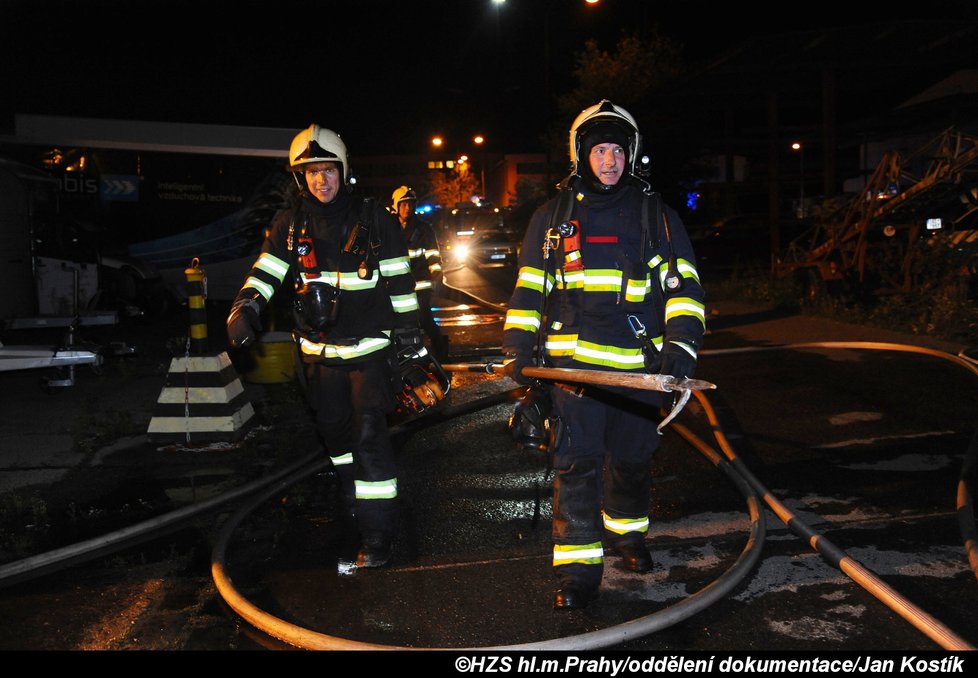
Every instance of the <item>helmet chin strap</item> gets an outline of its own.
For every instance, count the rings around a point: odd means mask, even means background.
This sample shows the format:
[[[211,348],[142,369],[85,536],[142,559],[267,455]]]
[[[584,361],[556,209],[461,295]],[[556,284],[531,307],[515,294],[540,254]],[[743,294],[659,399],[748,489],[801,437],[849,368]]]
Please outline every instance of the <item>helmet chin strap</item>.
[[[627,174],[622,176],[619,181],[614,184],[605,184],[592,173],[589,167],[581,169],[584,171],[579,171],[578,175],[591,189],[600,194],[609,194],[618,190],[626,182]]]

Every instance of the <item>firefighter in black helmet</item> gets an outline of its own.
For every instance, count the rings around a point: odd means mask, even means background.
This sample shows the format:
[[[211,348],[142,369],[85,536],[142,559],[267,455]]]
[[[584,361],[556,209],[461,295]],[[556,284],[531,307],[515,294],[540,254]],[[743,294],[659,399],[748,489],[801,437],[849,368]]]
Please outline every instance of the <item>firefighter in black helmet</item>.
[[[352,193],[346,145],[337,133],[314,124],[296,135],[289,150],[289,163],[300,192],[293,206],[277,215],[260,253],[233,304],[227,323],[229,343],[233,349],[253,343],[261,328],[260,315],[281,284],[295,284],[295,339],[308,399],[315,414],[316,425],[337,474],[347,510],[359,526],[360,548],[354,559],[357,567],[380,567],[390,562],[397,524],[397,472],[386,418],[395,408],[394,374],[395,350],[421,346],[418,305],[405,244],[396,220],[383,206]]]
[[[704,297],[691,244],[679,218],[635,171],[641,139],[635,119],[623,108],[605,100],[583,110],[571,125],[569,145],[572,172],[556,197],[538,209],[531,220],[521,250],[518,277],[506,317],[503,342],[508,374],[522,385],[531,383],[520,370],[535,363],[535,347],[542,334],[540,361],[548,367],[670,374],[678,378],[693,376],[698,348],[704,335]],[[657,433],[662,393],[556,383],[551,390],[554,420],[553,567],[559,583],[554,600],[555,609],[582,608],[598,595],[606,550],[619,557],[626,570],[648,572],[654,564],[645,540],[650,526],[651,459],[660,442]]]
[[[448,357],[447,352],[448,339],[441,331],[434,319],[432,309],[432,297],[443,276],[441,254],[437,237],[433,225],[417,216],[417,195],[413,188],[403,185],[393,191],[391,210],[398,218],[407,246],[418,299],[421,326],[430,341],[432,351],[437,360],[444,362]]]

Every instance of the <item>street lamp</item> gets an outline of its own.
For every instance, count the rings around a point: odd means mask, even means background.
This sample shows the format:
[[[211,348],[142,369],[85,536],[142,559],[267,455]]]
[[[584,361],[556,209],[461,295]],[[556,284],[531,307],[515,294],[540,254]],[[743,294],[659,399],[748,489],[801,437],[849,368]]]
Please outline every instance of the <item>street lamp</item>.
[[[483,145],[486,139],[480,134],[476,134],[473,138],[473,143],[478,147],[482,148],[480,167],[481,188],[480,193],[483,200],[485,200],[486,196],[485,171],[486,157]]]
[[[486,140],[483,135],[477,133],[472,136],[470,141],[473,146],[480,149],[481,153],[480,162],[480,175],[479,179],[480,189],[480,199],[484,200],[486,196],[486,184],[485,169],[486,161],[485,146]],[[469,160],[469,156],[462,153],[456,152],[454,159],[445,162],[445,168],[459,170],[468,164]],[[431,138],[431,145],[435,148],[441,149],[447,142],[445,138],[439,135],[436,135]],[[458,145],[456,142],[453,147],[458,151]]]
[[[799,204],[797,212],[797,216],[799,219],[803,218],[805,214],[804,199],[804,148],[801,142],[796,141],[791,144],[791,148],[799,153],[799,161],[800,165],[799,176]]]

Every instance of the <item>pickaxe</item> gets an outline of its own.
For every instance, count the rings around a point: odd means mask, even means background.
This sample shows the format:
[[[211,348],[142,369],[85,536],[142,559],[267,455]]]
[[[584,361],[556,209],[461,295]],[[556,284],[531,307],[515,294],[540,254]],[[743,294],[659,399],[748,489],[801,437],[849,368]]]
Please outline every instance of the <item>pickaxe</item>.
[[[647,374],[606,370],[590,370],[570,368],[524,367],[520,373],[526,377],[555,382],[568,382],[649,390],[664,392],[675,392],[679,395],[670,412],[657,427],[657,431],[661,434],[663,428],[677,416],[685,406],[694,390],[705,390],[716,389],[716,385],[703,380],[686,378],[678,379],[672,375],[660,374]],[[452,364],[442,365],[443,369],[450,372],[463,372],[461,371],[511,374],[513,360],[500,363],[470,364]]]

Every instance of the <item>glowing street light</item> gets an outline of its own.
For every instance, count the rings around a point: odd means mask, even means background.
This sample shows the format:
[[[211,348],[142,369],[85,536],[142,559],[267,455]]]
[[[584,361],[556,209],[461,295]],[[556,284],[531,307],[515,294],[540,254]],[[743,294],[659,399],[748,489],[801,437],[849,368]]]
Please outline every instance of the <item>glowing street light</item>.
[[[791,144],[792,150],[799,152],[799,160],[800,164],[799,175],[799,204],[797,212],[797,216],[799,219],[803,218],[805,213],[804,202],[804,148],[801,142],[796,141]]]
[[[485,153],[483,150],[480,170],[481,198],[485,199],[486,192],[485,175]],[[446,166],[450,168],[454,166],[465,166],[470,160],[469,155],[461,154],[456,157],[454,163],[449,160]],[[483,148],[486,141],[485,137],[481,134],[476,133],[471,138],[471,142],[477,147]],[[436,135],[431,138],[431,145],[436,148],[442,148],[446,142],[444,138],[440,135]]]

